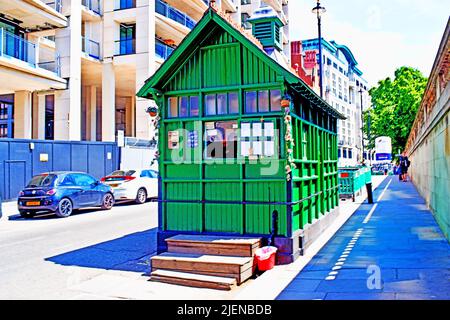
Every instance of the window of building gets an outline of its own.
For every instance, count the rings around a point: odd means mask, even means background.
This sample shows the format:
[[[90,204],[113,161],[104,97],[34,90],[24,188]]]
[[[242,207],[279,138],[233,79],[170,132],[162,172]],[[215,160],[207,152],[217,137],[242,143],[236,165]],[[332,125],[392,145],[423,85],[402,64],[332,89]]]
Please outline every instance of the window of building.
[[[215,94],[205,95],[205,114],[208,115],[216,115],[216,96]]]
[[[4,95],[0,96],[0,138],[14,138],[14,118],[13,120],[14,112],[14,95],[13,94],[9,95]]]
[[[261,112],[269,112],[269,91],[265,90],[263,91],[259,91],[258,94],[258,111]]]
[[[350,159],[354,158],[352,156],[352,149],[349,149],[348,152],[348,158]]]
[[[197,117],[199,114],[199,100],[198,96],[191,96],[190,99],[190,116],[193,117]]]
[[[271,100],[270,107],[271,111],[275,112],[281,110],[281,91],[279,90],[270,90],[270,102]]]
[[[338,68],[337,63],[333,63],[333,66],[336,70]]]
[[[338,156],[340,159],[341,155],[341,148],[338,148]]]
[[[120,38],[116,43],[116,54],[120,55],[133,54],[137,51],[135,51],[136,37],[136,24],[127,24],[124,23],[120,24]]]
[[[257,92],[253,91],[249,91],[245,93],[245,113],[263,113],[281,111],[281,90],[263,90]]]
[[[170,97],[168,100],[168,117],[171,118],[178,117],[178,98],[176,97]]]
[[[199,114],[199,100],[198,96],[183,96],[181,97],[169,97],[167,101],[168,101],[167,111],[168,113],[168,118],[174,118],[181,117],[179,118],[193,117],[197,117]]]
[[[257,97],[256,92],[252,91],[245,93],[245,112],[248,113],[256,113],[257,111]]]
[[[221,115],[226,114],[227,114],[227,94],[218,94],[217,97],[217,114]]]
[[[205,158],[208,159],[214,159],[237,158],[237,127],[238,129],[237,121],[219,121],[215,122],[210,122],[205,123],[205,141],[206,139]]]
[[[343,148],[343,158],[347,158],[347,149]]]
[[[239,107],[238,94],[234,92],[229,93],[209,94],[205,96],[205,115],[207,116],[214,115],[218,115],[235,114],[239,113]]]
[[[180,97],[179,100],[179,117],[187,117],[189,116],[188,109],[188,97]]]
[[[54,140],[54,95],[46,95],[45,98],[45,139],[48,140]]]
[[[240,155],[243,157],[269,157],[278,156],[278,152],[275,143],[275,129],[274,122],[268,121],[260,122],[262,121],[255,121],[251,122],[241,122],[240,139]]]

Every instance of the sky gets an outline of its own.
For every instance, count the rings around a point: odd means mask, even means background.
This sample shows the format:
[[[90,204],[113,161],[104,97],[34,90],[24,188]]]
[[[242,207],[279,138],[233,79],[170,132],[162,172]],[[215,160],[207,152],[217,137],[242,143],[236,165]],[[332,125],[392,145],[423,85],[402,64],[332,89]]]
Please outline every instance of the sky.
[[[450,0],[321,0],[321,4],[327,10],[322,19],[322,37],[329,41],[334,39],[337,43],[347,45],[353,53],[358,63],[358,68],[364,72],[363,77],[368,81],[370,86],[377,85],[378,81],[389,77],[393,78],[395,69],[401,66],[410,66],[418,69],[428,77],[450,14]],[[310,11],[316,4],[316,0],[289,0],[290,37],[292,41],[313,38],[318,38],[317,17]]]

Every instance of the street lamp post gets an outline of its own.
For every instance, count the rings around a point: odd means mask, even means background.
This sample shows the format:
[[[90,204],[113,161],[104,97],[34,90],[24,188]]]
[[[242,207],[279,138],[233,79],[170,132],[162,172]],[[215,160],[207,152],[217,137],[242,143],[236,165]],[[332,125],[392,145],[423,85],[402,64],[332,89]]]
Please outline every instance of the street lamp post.
[[[362,88],[360,88],[359,93],[360,93],[361,115],[361,130],[362,148],[362,161],[364,161],[364,135],[363,131],[364,127],[363,110],[363,99],[362,95],[363,91]]]
[[[320,5],[320,0],[317,0],[317,4],[316,5],[312,10],[313,13],[317,15],[318,25],[319,48],[319,77],[320,95],[323,99],[323,81],[322,76],[323,72],[322,67],[322,46],[321,25],[321,15],[326,12],[326,9]]]

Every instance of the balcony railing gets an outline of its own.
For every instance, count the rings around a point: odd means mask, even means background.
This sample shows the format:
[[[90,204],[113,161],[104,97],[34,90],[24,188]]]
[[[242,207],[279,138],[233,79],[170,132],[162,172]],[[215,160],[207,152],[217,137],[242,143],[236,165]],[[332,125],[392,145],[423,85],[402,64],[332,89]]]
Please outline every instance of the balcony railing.
[[[135,54],[136,52],[136,39],[123,39],[119,40],[115,40],[115,55],[124,55]]]
[[[58,54],[51,50],[43,48],[18,36],[6,31],[2,28],[0,28],[0,56],[5,56],[23,61],[27,63],[32,67],[35,68],[39,67],[52,72],[59,76],[60,74],[60,59]]]
[[[92,40],[85,37],[82,37],[82,51],[91,57],[96,59],[100,59],[100,44],[97,42]]]
[[[174,50],[175,49],[167,45],[161,41],[157,39],[155,43],[155,49],[156,55],[164,60],[165,60],[171,55]]]
[[[62,12],[62,0],[54,0],[52,1],[44,1],[46,5],[47,5],[51,7],[56,11],[60,13]]]
[[[160,0],[156,0],[156,12],[177,22],[185,26],[190,29],[193,29],[196,24],[195,20],[194,20],[184,13],[171,6],[164,2]]]
[[[100,0],[82,0],[82,5],[89,9],[97,14],[101,15],[100,2]]]
[[[123,10],[125,9],[136,8],[136,0],[115,0],[115,3],[114,10]]]

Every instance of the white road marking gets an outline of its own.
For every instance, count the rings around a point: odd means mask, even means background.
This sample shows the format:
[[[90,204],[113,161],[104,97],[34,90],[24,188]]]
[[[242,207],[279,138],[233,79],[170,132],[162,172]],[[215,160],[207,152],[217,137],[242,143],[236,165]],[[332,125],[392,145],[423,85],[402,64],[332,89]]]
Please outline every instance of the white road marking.
[[[377,202],[379,202],[382,198],[383,197],[385,192],[388,188],[392,181],[392,179],[391,179],[383,190],[379,197],[377,198]]]
[[[378,203],[374,205],[364,220],[363,223],[364,224],[368,223],[368,222],[370,219],[373,213],[377,207],[378,205]]]

